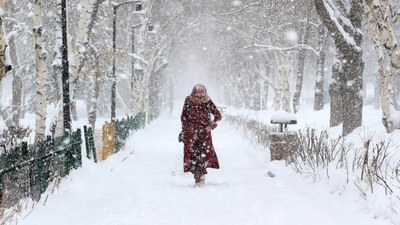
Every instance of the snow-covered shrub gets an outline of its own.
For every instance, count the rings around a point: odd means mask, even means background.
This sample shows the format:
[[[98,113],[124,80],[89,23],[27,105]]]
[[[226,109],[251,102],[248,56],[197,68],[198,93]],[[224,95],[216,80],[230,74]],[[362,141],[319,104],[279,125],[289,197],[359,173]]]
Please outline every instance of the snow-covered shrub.
[[[389,219],[395,224],[400,224],[400,218],[398,210],[400,206],[400,163],[399,159],[395,158],[390,150],[395,149],[389,141],[382,140],[374,144],[372,138],[363,138],[363,146],[356,146],[347,141],[345,137],[341,136],[335,138],[331,138],[328,131],[316,131],[315,129],[307,128],[306,129],[297,131],[293,137],[297,143],[289,150],[292,154],[285,155],[285,161],[287,165],[292,167],[296,172],[310,176],[316,182],[324,180],[333,185],[332,192],[338,192],[338,195],[347,190],[356,190],[365,201],[369,209],[378,217],[383,217]],[[270,133],[276,130],[260,121],[253,120],[243,116],[233,116],[226,113],[225,119],[236,127],[251,141],[267,147],[270,141]]]
[[[310,174],[314,179],[318,178],[322,167],[327,175],[329,177],[329,168],[330,163],[335,162],[335,168],[341,168],[347,165],[346,155],[351,148],[345,145],[345,140],[342,136],[334,140],[330,140],[327,131],[322,131],[318,133],[313,129],[307,128],[306,130],[297,132],[294,137],[297,143],[296,149],[291,149],[292,154],[285,158],[287,164],[293,167],[296,172]]]
[[[244,136],[249,139],[252,143],[256,143],[265,146],[265,147],[269,145],[269,140],[270,140],[269,136],[271,132],[275,130],[272,127],[262,123],[253,119],[248,119],[247,117],[241,116],[234,116],[227,114],[224,115],[225,120],[232,124],[236,127],[238,128],[238,130],[242,131]]]

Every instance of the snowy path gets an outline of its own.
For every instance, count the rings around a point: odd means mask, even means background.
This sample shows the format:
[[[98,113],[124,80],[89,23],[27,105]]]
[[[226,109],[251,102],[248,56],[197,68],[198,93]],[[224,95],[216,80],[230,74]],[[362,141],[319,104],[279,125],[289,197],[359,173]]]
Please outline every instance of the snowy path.
[[[329,189],[322,185],[316,185],[287,169],[281,163],[268,161],[269,155],[259,146],[254,146],[237,134],[234,129],[223,121],[213,134],[215,147],[221,164],[221,170],[209,170],[205,186],[194,188],[192,175],[182,173],[182,144],[177,142],[177,134],[180,127],[177,114],[162,116],[142,130],[133,135],[127,144],[125,150],[111,157],[107,161],[96,164],[86,161],[81,169],[73,172],[68,180],[64,181],[56,192],[50,196],[44,206],[42,201],[25,219],[18,218],[18,225],[179,225],[183,224],[198,225],[261,225],[384,225],[390,222],[380,219],[374,219],[362,209],[361,205],[336,194],[329,194]],[[267,175],[268,168],[273,170],[278,176],[272,178]]]

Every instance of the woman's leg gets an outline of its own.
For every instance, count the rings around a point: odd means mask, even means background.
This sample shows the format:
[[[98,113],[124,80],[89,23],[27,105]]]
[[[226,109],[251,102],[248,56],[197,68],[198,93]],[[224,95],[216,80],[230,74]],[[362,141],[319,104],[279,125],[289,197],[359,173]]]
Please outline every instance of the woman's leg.
[[[201,179],[203,174],[200,172],[196,171],[194,174],[195,183],[197,184],[201,183]]]
[[[204,184],[205,179],[204,176],[207,172],[205,166],[205,154],[203,154],[202,140],[197,139],[194,144],[193,147],[192,151],[192,155],[191,172],[193,173],[195,181],[195,184]]]

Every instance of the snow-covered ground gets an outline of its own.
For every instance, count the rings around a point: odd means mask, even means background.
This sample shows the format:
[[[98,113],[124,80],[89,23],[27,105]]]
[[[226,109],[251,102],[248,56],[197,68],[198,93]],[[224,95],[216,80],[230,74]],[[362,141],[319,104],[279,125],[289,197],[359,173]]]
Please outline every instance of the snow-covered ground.
[[[179,116],[180,108],[171,114],[163,114],[144,129],[133,134],[128,140],[124,150],[97,164],[85,159],[81,168],[72,172],[48,198],[44,198],[32,209],[29,205],[17,219],[9,224],[28,225],[159,225],[258,225],[386,225],[390,225],[390,221],[380,217],[376,218],[374,212],[368,211],[365,201],[361,200],[355,190],[339,193],[332,191],[332,187],[325,182],[314,183],[308,178],[298,174],[278,161],[271,162],[268,150],[262,146],[252,144],[238,133],[234,127],[223,121],[219,125],[213,132],[213,140],[220,162],[221,170],[210,170],[206,178],[206,184],[196,188],[192,175],[182,173],[182,144],[177,142],[177,136],[180,129]],[[321,124],[325,124],[328,119],[323,116],[317,118],[310,115],[310,120],[321,119]],[[268,171],[274,172],[274,177],[268,176]],[[380,115],[375,115],[378,121]]]

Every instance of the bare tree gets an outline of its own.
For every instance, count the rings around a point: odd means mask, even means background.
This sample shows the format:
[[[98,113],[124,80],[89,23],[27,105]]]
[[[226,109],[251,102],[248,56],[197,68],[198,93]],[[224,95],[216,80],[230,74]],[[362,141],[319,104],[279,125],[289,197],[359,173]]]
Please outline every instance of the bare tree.
[[[96,53],[93,47],[94,46],[90,46],[89,51],[91,56],[94,57],[94,71],[95,69],[94,75],[91,82],[93,87],[90,93],[89,111],[88,114],[88,121],[92,128],[93,128],[94,131],[95,129],[96,120],[97,116],[98,100],[100,91],[101,77],[101,67],[99,61],[99,57]]]
[[[396,123],[394,116],[396,114],[400,114],[399,109],[395,95],[396,77],[400,72],[400,50],[394,32],[398,18],[400,15],[400,9],[390,4],[388,0],[377,1],[363,0],[362,4],[368,20],[367,21],[373,37],[374,46],[378,57],[379,71],[378,70],[379,78],[379,87],[381,107],[383,116],[382,121],[387,132],[390,133],[395,129],[400,129],[400,123]],[[389,58],[385,56],[389,54]],[[387,71],[386,67],[390,68]],[[391,63],[387,63],[388,60]]]
[[[72,43],[71,50],[74,56],[73,62],[71,66],[70,77],[70,82],[71,104],[71,112],[73,120],[77,120],[76,102],[76,98],[77,84],[79,78],[79,74],[85,59],[86,49],[86,43],[88,39],[88,28],[90,0],[82,0],[76,32],[74,42]]]
[[[90,15],[89,20],[87,24],[87,28],[88,42],[85,43],[87,49],[90,57],[93,65],[94,75],[88,77],[88,79],[92,79],[92,87],[88,93],[89,97],[88,106],[88,122],[95,131],[96,118],[97,120],[98,101],[100,93],[100,89],[102,78],[101,73],[103,68],[100,64],[100,52],[96,49],[92,43],[92,32],[94,24],[98,16],[98,13],[100,6],[105,0],[96,0],[89,11]]]
[[[6,50],[5,33],[4,35],[3,23],[4,11],[2,11],[2,13],[0,16],[0,82],[4,77],[7,71],[6,68],[7,68],[6,63],[6,53],[5,55]],[[5,0],[0,0],[0,8],[4,9],[5,6],[4,1]]]
[[[289,82],[291,71],[291,57],[289,53],[286,53],[284,57],[285,58],[283,70],[282,68],[282,83],[283,81],[282,88],[282,109],[288,112],[291,112],[290,105],[290,95],[291,97],[290,86]]]
[[[297,113],[299,109],[300,99],[302,91],[303,86],[304,66],[306,55],[306,50],[305,48],[301,48],[298,52],[298,60],[296,84],[295,90],[293,98],[293,109],[294,113]],[[300,32],[301,37],[299,41],[300,46],[301,45],[307,45],[309,40],[309,37],[311,32],[311,28],[310,19],[311,13],[307,13],[307,21],[305,21],[302,32]],[[307,5],[308,11],[311,11],[312,7],[312,4]]]
[[[356,0],[346,1],[338,0],[337,2],[325,0],[314,0],[315,6],[320,17],[333,39],[335,44],[338,57],[341,60],[337,60],[339,80],[335,79],[330,85],[339,85],[341,95],[338,96],[339,92],[330,92],[331,98],[341,99],[341,104],[331,104],[331,115],[340,112],[343,120],[343,135],[347,135],[360,125],[362,121],[362,110],[363,102],[362,95],[363,79],[362,81],[363,66],[361,42],[363,37],[361,32],[362,10],[360,1]]]
[[[34,26],[33,31],[35,42],[36,69],[36,86],[37,100],[36,104],[37,106],[36,119],[35,140],[41,140],[45,138],[46,118],[46,95],[47,97],[46,88],[46,78],[47,74],[46,61],[46,52],[43,47],[42,40],[42,33],[43,29],[42,24],[42,5],[41,0],[34,0],[34,15],[33,20]]]
[[[54,28],[55,32],[55,36],[54,59],[51,65],[52,67],[56,82],[55,84],[58,86],[56,95],[58,95],[57,99],[58,103],[57,104],[58,112],[55,118],[54,117],[50,129],[56,138],[57,137],[64,135],[63,111],[62,100],[62,81],[61,77],[62,73],[62,35],[61,12],[62,8],[61,4],[61,0],[57,0],[56,13],[55,27]]]
[[[9,50],[11,63],[14,69],[12,71],[13,78],[12,91],[12,117],[13,125],[18,127],[20,125],[22,102],[22,93],[23,89],[21,73],[19,69],[20,64],[20,60],[18,55],[16,42],[17,31],[13,28],[16,24],[14,20],[8,20],[5,26],[6,32],[10,34],[7,41],[8,43]],[[11,15],[15,15],[17,9],[13,1],[8,1],[6,7]]]
[[[314,104],[314,110],[316,111],[321,110],[323,109],[324,101],[324,74],[325,54],[326,56],[325,49],[325,41],[326,37],[325,33],[325,28],[321,22],[318,27],[318,46],[319,46],[317,62],[316,83],[315,87]]]

